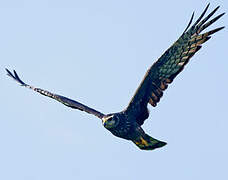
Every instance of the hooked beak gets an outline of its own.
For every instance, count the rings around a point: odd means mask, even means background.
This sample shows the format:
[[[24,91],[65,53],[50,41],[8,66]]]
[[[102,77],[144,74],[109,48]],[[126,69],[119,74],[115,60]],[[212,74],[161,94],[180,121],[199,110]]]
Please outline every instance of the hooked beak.
[[[102,118],[102,122],[104,126],[106,125],[106,121],[114,116],[112,115],[110,116],[106,116]]]
[[[105,125],[107,120],[110,118],[108,117],[103,117],[102,120],[103,125]]]

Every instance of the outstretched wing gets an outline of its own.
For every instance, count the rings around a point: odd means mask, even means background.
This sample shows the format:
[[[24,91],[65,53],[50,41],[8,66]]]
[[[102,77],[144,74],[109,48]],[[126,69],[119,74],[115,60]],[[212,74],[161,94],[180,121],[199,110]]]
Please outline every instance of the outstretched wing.
[[[201,15],[191,27],[190,26],[194,16],[194,12],[189,23],[187,27],[183,33],[177,41],[153,64],[147,72],[144,78],[130,102],[125,112],[129,115],[134,116],[138,124],[142,125],[145,119],[147,119],[149,115],[147,109],[147,105],[148,103],[155,107],[160,100],[163,94],[163,92],[179,73],[183,70],[185,65],[188,63],[190,58],[201,48],[201,44],[209,40],[211,35],[224,28],[224,27],[217,28],[213,30],[209,31],[205,33],[200,33],[205,29],[216,21],[226,13],[222,13],[209,21],[207,20],[218,10],[219,6],[212,11],[209,15],[202,19],[204,16],[209,6],[209,3]]]
[[[15,74],[11,73],[8,69],[6,69],[7,73],[7,75],[14,79],[15,80],[22,86],[26,87],[35,91],[43,95],[54,99],[60,102],[69,107],[83,111],[94,115],[101,119],[104,117],[104,114],[101,113],[91,108],[76,101],[65,97],[60,95],[54,94],[45,90],[38,88],[36,88],[27,84],[24,83],[19,77],[16,72],[17,71],[13,71],[14,73]]]

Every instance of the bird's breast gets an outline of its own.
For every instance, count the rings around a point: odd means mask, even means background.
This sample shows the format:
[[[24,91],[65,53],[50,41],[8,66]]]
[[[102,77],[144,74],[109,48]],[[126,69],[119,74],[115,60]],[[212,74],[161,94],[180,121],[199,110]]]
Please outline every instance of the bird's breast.
[[[135,124],[129,121],[123,121],[121,122],[120,120],[120,123],[115,128],[111,129],[108,130],[114,135],[118,137],[123,138],[129,140],[131,140],[133,137],[134,133],[136,129],[136,128]]]

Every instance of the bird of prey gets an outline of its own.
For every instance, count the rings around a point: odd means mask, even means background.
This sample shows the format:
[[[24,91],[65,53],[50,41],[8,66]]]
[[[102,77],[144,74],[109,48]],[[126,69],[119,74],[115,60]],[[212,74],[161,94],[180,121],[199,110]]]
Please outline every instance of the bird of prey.
[[[55,94],[39,88],[34,87],[25,83],[20,79],[15,70],[11,73],[7,68],[7,75],[11,77],[15,80],[22,86],[29,88],[43,95],[54,99],[69,107],[83,111],[94,115],[101,119],[104,127],[116,136],[134,142],[141,150],[151,150],[162,147],[167,143],[154,138],[145,133],[141,126],[142,126],[145,120],[149,118],[148,103],[154,107],[155,107],[163,95],[163,92],[174,79],[184,68],[191,58],[201,47],[201,45],[210,39],[211,35],[223,29],[224,26],[205,32],[202,31],[212,24],[225,14],[225,13],[220,14],[212,19],[209,20],[219,8],[219,6],[205,17],[205,15],[209,7],[209,3],[203,12],[193,25],[192,22],[195,13],[193,13],[189,22],[183,33],[173,45],[165,51],[163,55],[149,68],[135,93],[127,107],[123,111],[109,114],[104,114],[79,102],[60,95]]]

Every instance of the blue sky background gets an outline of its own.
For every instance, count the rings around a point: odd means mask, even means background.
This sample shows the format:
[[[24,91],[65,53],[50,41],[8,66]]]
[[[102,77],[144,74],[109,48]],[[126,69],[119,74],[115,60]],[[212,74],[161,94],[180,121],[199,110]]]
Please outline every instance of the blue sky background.
[[[214,36],[191,60],[187,67],[175,80],[165,93],[161,101],[156,108],[150,107],[151,116],[143,126],[147,133],[168,143],[166,147],[152,151],[140,151],[132,142],[117,138],[103,128],[100,120],[83,112],[71,109],[55,101],[18,86],[15,82],[7,77],[4,68],[15,69],[26,83],[72,98],[97,109],[104,113],[117,112],[126,107],[148,68],[181,34],[185,28],[193,11],[199,16],[209,1],[196,0],[186,1],[179,0],[167,1],[132,0],[127,1],[117,0],[113,1],[97,0],[72,1],[68,0],[30,1],[9,0],[0,2],[0,68],[1,80],[0,107],[1,111],[0,130],[0,179],[9,180],[50,180],[97,179],[101,180],[128,179],[153,179],[162,180],[171,179],[180,180],[205,179],[209,180],[220,179],[227,179],[228,153],[227,137],[228,117],[227,113],[228,107],[228,89],[227,28]],[[221,8],[217,14],[228,11],[228,2],[224,0],[211,1],[210,10],[221,4]],[[227,14],[209,29],[222,26],[227,26],[228,19]]]

